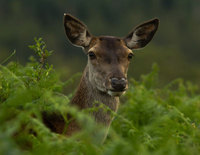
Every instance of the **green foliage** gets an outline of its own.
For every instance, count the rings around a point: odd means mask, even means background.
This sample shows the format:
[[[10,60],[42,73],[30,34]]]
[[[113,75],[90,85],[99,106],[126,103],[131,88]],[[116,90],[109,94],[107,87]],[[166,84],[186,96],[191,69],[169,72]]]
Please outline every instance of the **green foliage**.
[[[16,155],[29,154],[50,154],[54,155],[67,154],[87,154],[96,155],[103,154],[107,155],[114,154],[140,154],[144,155],[159,154],[165,155],[178,154],[200,154],[200,131],[199,127],[200,121],[200,97],[198,88],[190,83],[185,83],[180,79],[173,81],[161,89],[157,87],[158,77],[158,66],[154,65],[151,73],[142,77],[140,81],[130,80],[129,89],[126,94],[122,99],[118,113],[111,112],[115,117],[106,140],[103,144],[101,142],[103,134],[106,129],[96,125],[86,112],[81,112],[76,109],[69,106],[69,102],[72,94],[67,95],[63,94],[63,89],[66,89],[67,85],[74,81],[75,76],[66,81],[61,82],[57,73],[54,69],[52,65],[48,65],[47,58],[51,55],[42,39],[35,39],[36,44],[29,47],[35,51],[36,57],[31,57],[30,62],[23,66],[15,62],[11,62],[6,66],[0,65],[0,154],[12,154]],[[60,114],[65,118],[66,124],[69,121],[65,114],[69,113],[75,117],[81,125],[83,130],[71,137],[68,137],[51,132],[42,122],[42,111],[52,113],[52,112]],[[107,111],[111,110],[100,104],[99,108],[103,108]]]

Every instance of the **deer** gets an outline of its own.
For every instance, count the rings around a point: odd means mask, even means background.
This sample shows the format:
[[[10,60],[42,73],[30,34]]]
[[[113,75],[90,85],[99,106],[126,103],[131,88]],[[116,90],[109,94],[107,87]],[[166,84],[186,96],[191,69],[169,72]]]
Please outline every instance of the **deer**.
[[[64,26],[66,35],[71,44],[78,47],[81,47],[88,58],[87,64],[82,75],[79,85],[75,94],[70,104],[76,107],[81,110],[97,106],[93,103],[96,101],[103,104],[111,109],[112,111],[117,112],[119,105],[119,97],[126,92],[128,88],[128,84],[127,75],[128,69],[130,62],[134,55],[133,50],[141,49],[147,45],[152,39],[159,26],[159,19],[155,18],[145,22],[137,26],[126,36],[122,38],[113,36],[95,36],[90,33],[86,25],[78,19],[70,14],[65,12],[64,17]],[[110,112],[106,112],[101,109],[92,113],[91,115],[97,123],[104,125],[108,130],[110,126],[113,119],[113,117]],[[59,133],[63,133],[65,127],[65,123],[62,118],[54,115],[49,118],[45,120],[45,124],[53,131]],[[72,121],[68,126],[65,134],[69,136],[76,132],[80,130],[80,128],[76,121]],[[106,138],[107,133],[105,133]]]

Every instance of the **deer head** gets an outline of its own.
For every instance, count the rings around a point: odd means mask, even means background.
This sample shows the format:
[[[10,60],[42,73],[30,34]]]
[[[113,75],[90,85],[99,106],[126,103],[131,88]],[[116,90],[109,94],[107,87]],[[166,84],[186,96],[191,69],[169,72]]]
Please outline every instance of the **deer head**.
[[[88,30],[86,25],[76,18],[69,14],[64,14],[64,25],[66,34],[71,43],[76,46],[82,47],[88,58],[89,77],[89,81],[93,87],[101,92],[105,93],[111,96],[119,96],[125,92],[128,87],[127,76],[128,67],[131,60],[134,55],[132,50],[137,49],[143,48],[150,42],[154,35],[158,27],[159,23],[159,19],[153,19],[142,24],[133,29],[126,37],[122,38],[110,36],[93,36]]]

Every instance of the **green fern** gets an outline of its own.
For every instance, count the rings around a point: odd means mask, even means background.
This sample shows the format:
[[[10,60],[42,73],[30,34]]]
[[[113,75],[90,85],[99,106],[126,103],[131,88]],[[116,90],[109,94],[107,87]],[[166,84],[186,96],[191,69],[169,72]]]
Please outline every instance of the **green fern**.
[[[64,94],[63,90],[68,88],[80,74],[76,74],[66,81],[62,82],[58,74],[54,69],[53,66],[48,64],[48,57],[52,55],[52,51],[48,51],[46,45],[43,40],[40,38],[35,40],[35,45],[29,46],[35,52],[35,57],[30,57],[30,61],[24,66],[15,62],[9,62],[6,66],[4,65],[13,54],[4,61],[0,66],[0,154],[28,155],[33,154],[47,154],[52,155],[59,154],[90,154],[94,155],[109,154],[140,154],[144,155],[159,154],[174,154],[191,155],[200,153],[200,131],[199,127],[200,121],[200,99],[199,90],[197,86],[179,79],[172,82],[162,88],[157,87],[158,79],[158,67],[154,65],[150,74],[142,76],[141,81],[137,81],[130,79],[129,89],[126,94],[121,100],[121,104],[118,113],[113,112],[107,107],[100,103],[95,103],[99,106],[84,111],[80,111],[73,107],[70,107],[69,104],[72,94]],[[67,113],[71,114],[78,121],[82,128],[81,132],[69,137],[51,132],[44,124],[42,118],[42,111],[49,113],[56,113],[63,116],[67,124],[69,120],[66,116]],[[105,112],[110,111],[115,118],[110,129],[106,141],[102,144],[102,137],[106,129],[95,123],[88,113],[99,108],[103,109]]]

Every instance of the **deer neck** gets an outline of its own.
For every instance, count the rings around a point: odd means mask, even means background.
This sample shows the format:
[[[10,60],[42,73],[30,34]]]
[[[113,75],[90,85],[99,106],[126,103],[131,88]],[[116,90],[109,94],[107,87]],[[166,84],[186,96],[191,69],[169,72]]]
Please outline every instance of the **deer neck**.
[[[73,99],[72,100],[72,104],[76,106],[81,109],[96,107],[100,106],[99,105],[99,104],[103,104],[107,107],[109,107],[112,111],[116,112],[118,108],[119,102],[119,97],[115,97],[111,96],[106,93],[100,91],[92,85],[90,81],[89,80],[89,70],[87,65],[82,76],[79,86],[75,95]],[[112,121],[112,117],[109,111],[106,112],[102,109],[97,110],[99,111],[93,112],[92,113],[92,114],[95,118],[96,121],[102,123],[106,125],[110,125],[111,121]]]

